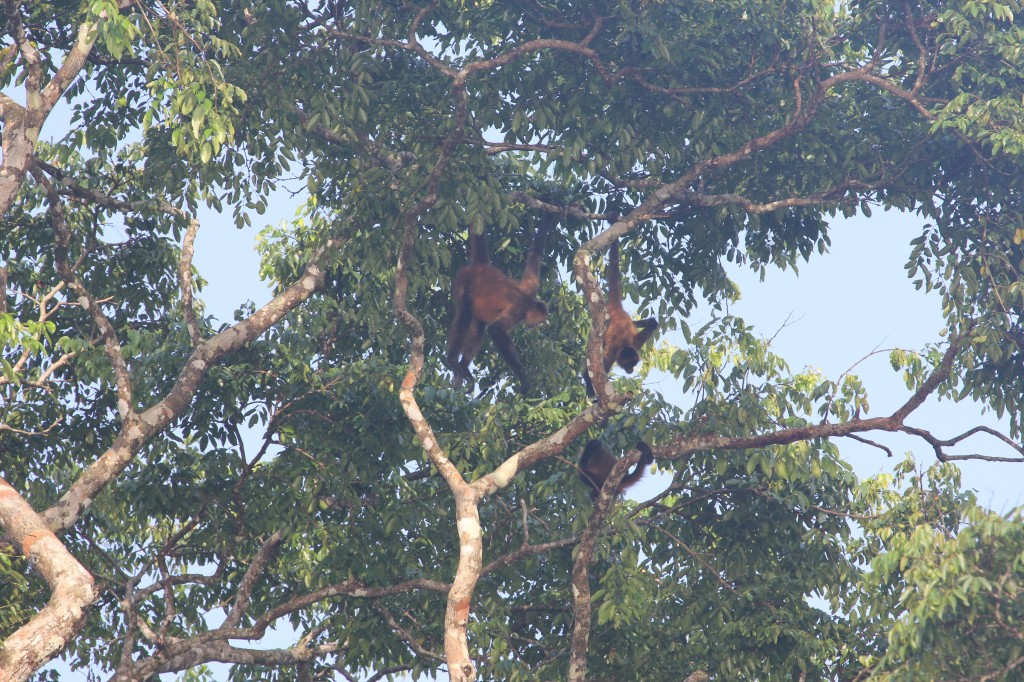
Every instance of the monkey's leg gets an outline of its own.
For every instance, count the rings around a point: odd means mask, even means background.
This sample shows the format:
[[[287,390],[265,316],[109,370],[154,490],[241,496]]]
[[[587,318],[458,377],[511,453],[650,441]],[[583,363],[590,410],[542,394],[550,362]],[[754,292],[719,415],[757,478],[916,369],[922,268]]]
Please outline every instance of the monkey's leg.
[[[458,368],[459,373],[468,381],[467,392],[472,393],[475,382],[469,368],[470,363],[476,356],[479,352],[483,344],[484,336],[485,324],[479,320],[473,319],[463,342],[462,358]]]
[[[473,320],[471,306],[465,287],[460,285],[458,278],[455,287],[455,315],[448,334],[446,353],[446,363],[453,373],[453,383],[456,388],[460,387],[464,379],[472,377],[468,376],[468,369],[464,369],[460,356],[464,354],[467,342],[467,338],[470,333]],[[465,362],[466,368],[469,362]]]
[[[487,330],[493,341],[499,353],[512,370],[519,383],[519,393],[524,394],[530,390],[530,383],[525,369],[518,356],[514,343],[509,334],[503,327],[500,321],[487,325]]]

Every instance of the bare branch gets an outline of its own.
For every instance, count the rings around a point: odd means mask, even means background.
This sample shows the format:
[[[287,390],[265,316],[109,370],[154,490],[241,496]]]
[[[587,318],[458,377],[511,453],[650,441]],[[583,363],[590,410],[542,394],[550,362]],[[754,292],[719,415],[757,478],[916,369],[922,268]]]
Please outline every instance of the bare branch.
[[[409,264],[413,256],[419,216],[436,202],[436,191],[453,152],[462,139],[468,108],[468,95],[465,85],[466,73],[454,75],[452,87],[455,104],[452,128],[441,144],[436,162],[423,186],[417,194],[421,198],[414,203],[411,199],[403,208],[399,224],[405,228],[395,276],[395,315],[409,332],[411,342],[409,367],[400,388],[399,399],[405,413],[430,460],[445,479],[455,498],[456,519],[459,536],[459,560],[454,581],[448,597],[445,619],[445,654],[452,680],[457,681],[474,679],[476,672],[469,653],[467,634],[473,592],[480,573],[483,549],[478,506],[479,496],[467,483],[439,446],[430,425],[417,404],[414,389],[424,366],[424,332],[422,324],[407,308]],[[417,23],[433,6],[428,4],[417,17]],[[410,43],[414,40],[416,21],[410,29]]]
[[[259,656],[260,652],[243,649],[226,648],[228,640],[260,640],[278,619],[318,602],[338,596],[361,598],[381,598],[419,589],[446,594],[451,585],[423,579],[411,580],[389,586],[371,587],[352,579],[283,602],[256,620],[252,626],[244,628],[221,627],[187,638],[169,639],[155,657],[135,662],[125,674],[119,673],[112,680],[143,680],[157,673],[180,670],[208,660],[224,660],[230,662],[250,662],[249,660],[219,659],[217,652],[226,652],[231,656]],[[278,650],[266,659],[267,664],[278,665],[303,661],[337,650],[337,643],[326,644],[319,647],[306,647],[301,641],[298,646],[285,650]],[[140,620],[140,630],[145,630]]]
[[[678,536],[654,523],[646,522],[643,525],[654,529],[668,536],[687,552],[690,556],[708,571],[720,585],[735,595],[739,596],[737,590],[722,577],[720,573]]]
[[[570,546],[576,543],[580,539],[574,536],[568,538],[535,545],[531,545],[525,544],[518,549],[502,556],[482,567],[481,571],[481,575],[486,575],[501,568],[505,567],[526,556],[531,555],[544,553],[554,549]]]
[[[125,589],[125,597],[119,601],[119,605],[125,616],[125,633],[121,643],[121,655],[115,670],[115,675],[124,673],[130,670],[132,666],[132,654],[134,650],[136,639],[136,632],[138,628],[138,610],[134,602],[134,590],[137,584],[137,578],[133,577],[128,580]]]
[[[47,305],[54,300],[57,294],[65,288],[65,282],[59,282],[37,300],[29,296],[25,297],[34,301],[39,308],[39,313],[36,320],[40,328],[64,305],[58,300],[51,308]],[[22,378],[22,384],[38,388],[42,388],[46,385],[53,373],[68,363],[76,355],[75,351],[64,354],[44,369],[36,379]],[[32,355],[31,350],[25,345],[20,356],[12,365],[12,372],[21,373],[25,368],[29,359]],[[0,385],[8,384],[12,380],[6,376],[0,376]],[[38,342],[42,337],[41,331],[33,335]]]
[[[191,222],[194,218],[181,209],[163,199],[148,199],[140,201],[129,201],[111,196],[96,189],[84,186],[63,170],[38,158],[33,158],[32,163],[33,167],[45,173],[58,182],[62,189],[57,189],[61,194],[74,195],[109,209],[125,212],[141,212],[157,210],[177,218]]]
[[[512,151],[532,151],[542,153],[552,153],[558,150],[556,147],[548,145],[515,143],[495,142],[485,140],[480,143],[485,147],[487,154],[492,155]]]
[[[533,209],[562,217],[571,217],[583,220],[608,220],[609,216],[605,214],[596,214],[588,212],[576,205],[571,204],[559,205],[543,201],[525,192],[515,192],[510,195],[515,201],[522,203],[526,206]]]
[[[170,575],[166,563],[166,558],[162,553],[157,556],[156,562],[161,576],[161,583],[163,586],[164,612],[157,635],[157,643],[161,645],[168,640],[168,631],[177,613],[174,595],[174,590],[169,581]]]
[[[841,423],[822,423],[815,425],[782,429],[772,432],[747,436],[720,436],[704,433],[695,433],[680,437],[674,444],[661,450],[673,458],[704,450],[739,450],[789,444],[799,441],[838,437],[851,437],[889,452],[887,448],[855,435],[871,431],[904,432],[920,437],[933,446],[937,457],[941,461],[949,461],[957,459],[980,459],[988,461],[1024,462],[1024,447],[992,429],[982,426],[978,426],[950,440],[939,440],[926,431],[905,425],[906,418],[926,400],[951,374],[953,364],[962,342],[962,337],[951,341],[937,366],[907,401],[890,416],[865,419],[857,418]],[[1022,454],[1021,458],[1012,458],[977,455],[947,455],[942,448],[955,444],[976,433],[988,433],[995,436]]]
[[[887,457],[893,457],[893,452],[887,447],[881,444],[860,436],[853,434],[848,434],[846,437],[880,449],[886,453]]]
[[[959,460],[979,460],[997,462],[1009,462],[1020,463],[1024,462],[1024,447],[1001,433],[986,426],[977,426],[951,439],[943,440],[937,438],[927,431],[909,426],[903,426],[900,430],[906,433],[920,437],[932,446],[937,458],[944,462]],[[986,433],[999,439],[1022,455],[1018,457],[1003,457],[977,454],[955,455],[947,454],[943,448],[955,445],[965,439],[977,433]]]
[[[201,643],[180,652],[157,667],[155,673],[170,673],[188,669],[209,661],[217,661],[225,663],[248,665],[278,666],[297,665],[333,653],[341,648],[338,642],[331,642],[309,648],[299,645],[284,649],[249,649],[233,646],[227,640]],[[139,674],[141,670],[149,668],[137,665],[131,672],[124,674],[118,673],[109,678],[111,682],[125,680],[138,680],[147,679]]]
[[[407,666],[398,665],[384,668],[379,670],[373,675],[365,680],[365,682],[377,682],[387,676],[406,671],[411,670],[414,666]]]
[[[68,260],[71,240],[71,234],[65,219],[63,204],[52,183],[40,172],[33,167],[34,177],[45,189],[50,206],[50,210],[55,234],[54,255],[55,266],[60,277],[78,296],[79,302],[89,315],[100,332],[104,345],[104,351],[111,364],[116,387],[118,411],[123,421],[127,422],[136,419],[132,396],[131,379],[116,331],[96,300],[78,277]]]
[[[420,656],[440,662],[445,662],[445,657],[428,649],[422,644],[406,629],[401,626],[390,612],[378,604],[375,604],[375,608],[384,618],[388,624],[395,632],[404,641]]]

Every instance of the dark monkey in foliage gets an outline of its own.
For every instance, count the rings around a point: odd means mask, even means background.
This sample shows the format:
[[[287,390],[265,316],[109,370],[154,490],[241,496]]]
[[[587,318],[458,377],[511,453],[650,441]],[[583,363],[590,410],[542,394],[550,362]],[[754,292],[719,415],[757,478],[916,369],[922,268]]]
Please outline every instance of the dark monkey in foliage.
[[[491,338],[496,348],[517,378],[520,393],[526,393],[530,386],[526,371],[518,356],[510,331],[521,323],[531,328],[548,320],[548,306],[536,298],[540,283],[540,267],[542,252],[550,221],[546,219],[539,223],[521,280],[514,280],[490,263],[485,234],[475,235],[470,231],[470,263],[457,272],[453,288],[455,316],[448,334],[446,361],[453,373],[456,389],[468,380],[471,389],[474,383],[468,366],[481,349],[485,329]]]
[[[597,498],[613,466],[618,462],[618,458],[609,451],[601,440],[591,440],[585,445],[579,461],[580,475],[581,480],[590,488],[592,499]],[[633,471],[626,475],[622,480],[616,494],[620,494],[643,478],[647,467],[653,462],[653,453],[644,441],[639,441],[636,445],[637,449],[641,452],[641,456]]]
[[[641,320],[633,320],[623,308],[622,303],[618,239],[611,244],[607,269],[608,291],[607,304],[608,322],[604,337],[604,351],[603,364],[606,375],[616,363],[627,373],[632,373],[640,359],[639,352],[643,345],[648,342],[658,327],[658,322],[654,317]],[[594,392],[589,373],[585,370],[584,377],[588,395],[593,396]]]

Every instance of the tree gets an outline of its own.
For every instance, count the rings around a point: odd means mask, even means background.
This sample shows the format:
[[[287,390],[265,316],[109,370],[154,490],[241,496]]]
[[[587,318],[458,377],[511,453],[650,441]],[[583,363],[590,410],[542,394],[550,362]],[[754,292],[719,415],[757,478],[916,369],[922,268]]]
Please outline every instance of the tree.
[[[2,242],[0,480],[0,680],[25,680],[55,656],[114,680],[148,680],[163,672],[211,680],[213,662],[230,663],[233,679],[381,679],[389,675],[475,679],[706,680],[1019,679],[1021,514],[992,515],[961,487],[950,445],[988,435],[982,459],[1023,462],[1024,351],[1020,158],[1024,151],[1024,25],[1016,2],[685,2],[163,3],[93,1],[7,4],[3,66]],[[828,251],[830,221],[880,207],[917,214],[927,223],[909,255],[909,277],[941,295],[948,329],[931,347],[891,353],[908,386],[903,404],[890,415],[868,416],[868,391],[852,373],[832,381],[812,371],[796,372],[725,306],[736,295],[722,262],[786,268]],[[524,397],[492,349],[476,356],[477,392],[455,391],[441,359],[451,313],[450,290],[471,232],[488,234],[494,263],[510,274],[521,268],[533,227],[554,218],[540,293],[553,312],[548,326],[515,334],[534,383]],[[246,226],[267,210],[279,187],[300,191],[305,206],[294,220],[261,232],[263,275],[276,286],[269,303],[241,305],[231,325],[204,314],[203,275],[191,264],[204,210]],[[666,333],[635,376],[609,380],[600,362],[607,315],[600,264],[613,241],[620,240],[625,294]],[[852,439],[878,446],[894,431],[919,437],[931,467],[907,460],[891,475],[858,482],[839,448]],[[937,398],[975,401],[1007,417],[1006,433],[982,426],[952,438],[914,425],[915,409]],[[617,502],[614,489],[638,456],[637,441],[650,443],[668,487],[645,502]],[[583,442],[598,435],[621,457],[593,506],[573,464]],[[42,126],[63,96],[73,124],[59,141],[39,142]],[[686,317],[700,299],[720,312],[708,325],[692,328]],[[652,368],[674,378],[664,395],[642,384]],[[587,366],[598,397],[588,400],[580,376]]]

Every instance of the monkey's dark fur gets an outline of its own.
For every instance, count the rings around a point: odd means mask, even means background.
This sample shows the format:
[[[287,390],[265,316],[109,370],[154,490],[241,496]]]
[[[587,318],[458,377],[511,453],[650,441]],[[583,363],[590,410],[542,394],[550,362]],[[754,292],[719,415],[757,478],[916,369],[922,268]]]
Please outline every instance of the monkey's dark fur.
[[[536,298],[540,283],[540,265],[544,243],[550,222],[546,219],[538,226],[521,280],[514,280],[490,263],[486,235],[469,233],[471,262],[457,272],[453,288],[455,315],[448,334],[446,362],[454,375],[454,384],[457,389],[467,380],[471,391],[474,381],[468,366],[481,349],[485,329],[494,343],[495,347],[517,378],[520,393],[528,392],[530,385],[526,370],[519,358],[510,333],[520,322],[531,328],[548,320],[548,306]]]
[[[618,462],[618,458],[609,451],[602,441],[594,439],[589,441],[584,448],[579,461],[580,477],[589,488],[593,499],[597,498],[613,466]],[[653,453],[644,441],[639,441],[636,445],[637,449],[641,451],[641,456],[633,471],[626,475],[622,480],[616,494],[620,494],[641,480],[646,472],[646,468],[653,462]]]
[[[627,373],[632,373],[640,359],[639,351],[650,339],[658,327],[658,321],[654,318],[634,321],[622,307],[621,281],[619,267],[619,248],[617,239],[610,247],[607,271],[608,289],[607,305],[608,323],[604,336],[604,351],[603,364],[606,375],[616,363]],[[588,396],[593,396],[594,392],[589,373],[585,371],[584,376]]]

